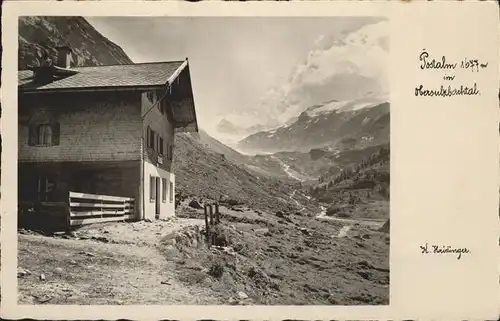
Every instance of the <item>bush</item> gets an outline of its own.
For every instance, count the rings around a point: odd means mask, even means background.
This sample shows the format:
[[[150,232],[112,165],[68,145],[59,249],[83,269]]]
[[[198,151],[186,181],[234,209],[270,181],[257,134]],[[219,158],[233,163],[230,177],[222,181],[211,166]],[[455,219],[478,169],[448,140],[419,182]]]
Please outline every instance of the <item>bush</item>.
[[[329,216],[333,216],[338,213],[342,210],[342,207],[337,205],[332,205],[334,206],[330,206],[326,211],[326,215]]]
[[[212,239],[212,245],[219,246],[228,246],[230,243],[229,235],[227,231],[220,225],[216,225],[213,229],[212,227],[211,235]]]
[[[351,216],[351,214],[347,212],[341,212],[337,214],[337,217],[342,218],[350,218]]]
[[[224,263],[221,261],[219,260],[211,263],[208,273],[209,275],[219,279],[221,278],[224,272]]]
[[[224,203],[230,206],[232,206],[243,205],[244,203],[235,199],[228,199],[221,202]]]

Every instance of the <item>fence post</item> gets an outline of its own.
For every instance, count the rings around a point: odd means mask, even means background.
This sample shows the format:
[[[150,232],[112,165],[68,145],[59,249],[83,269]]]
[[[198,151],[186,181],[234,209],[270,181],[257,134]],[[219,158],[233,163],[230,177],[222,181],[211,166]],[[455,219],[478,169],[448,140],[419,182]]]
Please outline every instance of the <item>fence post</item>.
[[[209,240],[210,242],[209,232],[209,228],[208,215],[207,206],[205,203],[204,208],[205,225],[206,229],[206,240],[209,247],[210,245]]]
[[[215,205],[215,218],[216,224],[219,224],[220,222],[220,218],[219,205],[217,202]]]
[[[212,204],[208,205],[209,207],[210,223],[210,225],[213,225],[214,224],[213,211],[213,205]]]

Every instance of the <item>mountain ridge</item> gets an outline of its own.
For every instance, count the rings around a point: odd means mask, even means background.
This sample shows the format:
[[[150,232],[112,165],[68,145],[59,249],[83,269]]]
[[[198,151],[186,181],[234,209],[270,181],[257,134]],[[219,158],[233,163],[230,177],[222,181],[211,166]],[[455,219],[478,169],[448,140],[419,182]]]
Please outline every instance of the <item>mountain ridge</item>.
[[[19,47],[18,64],[18,69],[21,70],[27,69],[28,65],[37,65],[36,51],[42,47],[55,56],[56,52],[53,48],[57,46],[66,45],[70,46],[73,51],[73,56],[72,67],[105,65],[118,64],[131,64],[133,62],[121,48],[98,32],[87,20],[82,17],[56,17],[24,16],[19,18],[19,30],[18,43]]]
[[[310,106],[298,116],[296,121],[289,125],[276,128],[272,130],[262,131],[248,136],[238,142],[238,148],[244,151],[261,152],[299,151],[308,153],[311,149],[328,147],[337,149],[356,148],[388,142],[390,122],[389,111],[390,104],[383,100],[371,98],[361,98],[348,102],[342,103],[335,101]],[[330,106],[336,104],[340,106]]]

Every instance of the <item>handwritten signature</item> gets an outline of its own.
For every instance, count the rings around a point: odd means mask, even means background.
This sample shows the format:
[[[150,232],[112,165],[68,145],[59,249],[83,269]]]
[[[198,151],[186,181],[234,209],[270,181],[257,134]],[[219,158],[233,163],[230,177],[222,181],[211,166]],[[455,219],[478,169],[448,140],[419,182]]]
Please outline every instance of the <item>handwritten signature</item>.
[[[457,260],[461,260],[462,254],[470,254],[470,250],[464,247],[465,248],[455,248],[449,245],[433,245],[429,246],[429,244],[425,242],[425,245],[421,245],[420,247],[422,255],[423,254],[437,254],[446,255],[448,254],[457,255]]]

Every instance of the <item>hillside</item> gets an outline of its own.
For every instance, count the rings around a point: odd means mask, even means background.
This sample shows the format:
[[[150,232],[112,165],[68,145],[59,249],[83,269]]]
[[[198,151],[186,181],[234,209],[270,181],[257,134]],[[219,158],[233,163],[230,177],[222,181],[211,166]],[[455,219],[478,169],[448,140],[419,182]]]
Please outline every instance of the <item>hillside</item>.
[[[174,171],[176,175],[176,188],[180,198],[191,196],[215,200],[221,197],[256,208],[278,210],[289,209],[293,207],[288,195],[292,190],[277,179],[256,175],[228,158],[224,153],[217,152],[209,148],[193,134],[176,134],[176,147],[174,153]]]
[[[323,182],[315,187],[310,188],[310,194],[318,201],[327,205],[326,215],[344,218],[389,219],[390,179],[390,150],[388,146],[383,146],[375,153],[352,166],[346,167],[335,175],[328,173],[319,179]]]
[[[262,131],[249,136],[239,142],[238,147],[246,151],[276,152],[281,151],[297,151],[308,152],[314,148],[332,147],[336,149],[360,148],[389,142],[389,130],[390,126],[389,103],[375,100],[362,99],[348,102],[332,101],[310,107],[300,114],[297,120],[291,124],[268,131]]]
[[[265,158],[271,161],[278,159],[283,163],[288,165],[290,169],[299,173],[308,178],[307,180],[312,180],[321,182],[331,176],[335,176],[343,169],[357,163],[370,156],[378,152],[380,148],[384,147],[389,148],[389,143],[355,149],[340,150],[328,148],[316,148],[312,149],[308,152],[301,152],[297,151],[291,152],[278,152],[271,155],[264,155],[259,157]]]
[[[251,162],[251,157],[244,155],[229,147],[211,136],[206,132],[202,129],[200,129],[198,135],[200,141],[203,145],[211,150],[220,154],[224,154],[228,159],[241,164]]]
[[[18,39],[19,49],[19,64],[18,68],[21,70],[26,69],[27,65],[36,65],[37,61],[35,57],[37,48],[43,46],[47,49],[50,49],[55,56],[56,52],[51,49],[56,46],[68,45],[74,50],[73,55],[74,59],[73,66],[86,66],[120,64],[128,64],[133,62],[121,48],[103,36],[91,25],[83,17],[30,17],[19,17],[19,34]]]
[[[258,176],[262,176],[270,178],[278,178],[282,181],[290,183],[293,183],[297,180],[292,178],[285,170],[282,164],[280,164],[281,157],[272,157],[275,155],[257,155],[251,156],[242,154],[219,141],[211,136],[206,132],[204,130],[200,129],[199,133],[190,135],[190,137],[196,139],[207,148],[217,153],[222,154],[230,161]]]

